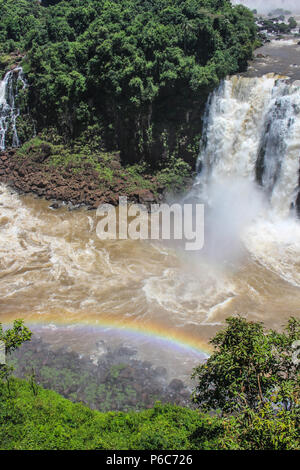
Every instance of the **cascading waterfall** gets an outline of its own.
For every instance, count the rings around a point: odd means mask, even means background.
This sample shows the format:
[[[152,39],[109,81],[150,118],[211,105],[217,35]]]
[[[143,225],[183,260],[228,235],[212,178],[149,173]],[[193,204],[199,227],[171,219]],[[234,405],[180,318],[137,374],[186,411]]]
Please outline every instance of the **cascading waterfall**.
[[[26,86],[26,82],[24,76],[22,67],[18,67],[8,72],[7,72],[4,78],[0,83],[0,149],[4,150],[6,147],[7,134],[10,130],[12,135],[11,142],[13,147],[19,147],[19,140],[16,125],[16,121],[20,112],[16,104],[16,100],[18,96],[18,91],[20,87],[24,89]]]
[[[246,180],[253,183],[257,183],[262,187],[270,202],[272,210],[284,217],[289,215],[290,210],[295,207],[299,188],[300,128],[300,87],[289,83],[271,74],[260,78],[248,78],[236,76],[224,81],[209,99],[204,120],[203,137],[201,144],[201,150],[198,163],[199,173],[197,184],[201,189],[202,194],[209,195],[211,186],[222,183],[227,176]]]
[[[258,78],[235,76],[225,80],[209,98],[204,118],[203,135],[198,163],[198,175],[191,195],[206,204],[206,248],[208,256],[219,264],[231,264],[240,259],[246,248],[251,257],[286,281],[296,286],[300,285],[299,265],[300,251],[300,223],[296,216],[300,214],[299,170],[300,166],[300,88],[298,83],[291,83],[286,79],[271,74]]]

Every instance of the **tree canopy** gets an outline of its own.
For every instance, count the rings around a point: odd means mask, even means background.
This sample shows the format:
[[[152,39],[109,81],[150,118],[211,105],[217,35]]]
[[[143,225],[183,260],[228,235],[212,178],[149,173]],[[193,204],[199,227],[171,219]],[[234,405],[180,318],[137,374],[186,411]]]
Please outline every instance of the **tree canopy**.
[[[290,410],[298,405],[300,388],[299,361],[295,359],[294,345],[300,340],[300,321],[294,318],[290,319],[283,333],[272,331],[265,332],[264,325],[258,322],[248,322],[245,318],[227,318],[227,328],[216,334],[211,343],[215,346],[216,350],[205,364],[201,365],[194,370],[194,377],[198,382],[194,394],[194,400],[202,409],[220,409],[225,412],[241,411],[246,409],[257,410],[271,403],[276,407]]]
[[[3,55],[18,50],[25,54],[24,67],[29,79],[29,104],[38,129],[55,125],[66,138],[70,139],[79,134],[89,125],[100,125],[107,147],[120,149],[126,160],[138,160],[143,157],[153,161],[163,156],[166,143],[171,152],[178,154],[182,152],[189,153],[187,148],[196,132],[187,129],[194,126],[186,115],[196,108],[203,108],[208,94],[222,78],[243,68],[251,56],[256,39],[256,28],[252,12],[241,6],[233,7],[229,0],[81,0],[41,2],[34,0],[0,0],[0,40]],[[193,133],[187,145],[181,143],[185,135]],[[200,121],[199,112],[195,116],[199,135]]]

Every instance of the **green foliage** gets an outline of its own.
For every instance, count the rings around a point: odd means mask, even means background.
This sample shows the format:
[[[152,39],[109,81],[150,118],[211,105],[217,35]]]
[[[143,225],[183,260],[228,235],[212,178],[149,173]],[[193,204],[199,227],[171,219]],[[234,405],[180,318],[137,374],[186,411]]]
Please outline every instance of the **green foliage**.
[[[30,340],[32,336],[32,332],[25,326],[23,320],[15,320],[11,329],[4,330],[2,325],[0,322],[0,341],[4,342],[5,348],[5,354],[6,356],[10,354],[15,350],[19,348],[23,343]],[[9,395],[11,394],[11,375],[13,371],[13,367],[9,366],[6,364],[0,364],[0,384],[3,379],[6,383]]]
[[[271,330],[266,332],[261,323],[249,322],[242,318],[228,318],[227,323],[227,328],[216,335],[211,342],[217,348],[206,363],[196,368],[193,375],[198,383],[194,393],[194,400],[202,410],[218,410],[227,417],[223,420],[224,432],[222,439],[218,443],[218,448],[229,449],[260,450],[287,450],[299,448],[299,392],[300,388],[299,367],[295,351],[295,345],[300,338],[300,321],[294,318],[290,319],[284,331],[280,333]]]
[[[173,157],[168,162],[163,169],[159,170],[156,176],[158,181],[160,185],[168,189],[169,191],[174,190],[176,191],[185,186],[185,181],[191,178],[191,173],[192,171],[190,165],[182,160],[181,158],[177,158]]]
[[[289,25],[291,29],[295,29],[297,26],[297,22],[294,17],[290,17],[288,20]]]
[[[45,390],[38,386],[38,393],[34,395],[29,383],[14,378],[14,396],[9,397],[5,388],[0,385],[0,449],[53,449],[177,449],[192,448],[188,438],[196,431],[198,426],[206,427],[201,420],[206,422],[207,418],[198,412],[170,405],[164,405],[158,404],[152,409],[138,413],[101,413],[97,411],[93,411],[80,404],[74,404],[54,392]]]
[[[202,409],[220,409],[224,412],[241,411],[246,409],[259,410],[267,403],[273,403],[274,408],[290,410],[297,407],[299,400],[299,364],[294,359],[294,351],[293,346],[296,340],[300,340],[300,321],[294,318],[290,319],[284,332],[280,333],[273,331],[265,332],[262,323],[248,322],[242,318],[228,318],[227,323],[227,328],[219,332],[211,342],[217,349],[205,364],[201,365],[195,369],[193,376],[198,383],[194,393],[194,400]]]
[[[124,161],[134,163],[146,158],[154,167],[162,159],[164,151],[163,133],[167,134],[171,155],[176,150],[176,156],[187,160],[195,157],[186,147],[199,130],[199,115],[189,123],[186,119],[186,112],[195,107],[201,112],[208,94],[218,83],[220,79],[245,67],[255,45],[256,31],[253,15],[249,10],[241,6],[233,7],[228,0],[126,0],[46,1],[41,4],[35,0],[0,0],[0,39],[3,55],[3,62],[7,63],[9,54],[14,51],[26,52],[23,62],[29,81],[29,105],[39,131],[45,127],[56,126],[63,137],[70,140],[96,125],[100,126],[108,150],[121,150]]]
[[[266,30],[270,33],[287,34],[291,33],[291,30],[297,28],[297,23],[294,17],[290,17],[288,20],[288,23],[282,22],[285,18],[283,13],[282,15],[283,10],[279,9],[275,15],[270,14],[267,16],[274,16],[270,19],[263,18],[259,18],[260,28],[259,26],[260,31]],[[285,14],[289,14],[288,10]]]
[[[223,418],[216,417],[173,405],[164,405],[157,403],[154,408],[136,413],[115,413],[111,412],[103,413],[88,408],[80,404],[75,404],[55,393],[37,386],[33,389],[29,382],[13,378],[12,388],[13,393],[9,395],[6,388],[0,384],[0,450],[70,450],[74,449],[83,450],[97,449],[118,450],[146,449],[153,450],[219,450],[229,449],[234,450],[282,450],[299,449],[299,436],[296,415],[281,411],[275,417],[273,410],[266,405],[259,413],[245,414]]]
[[[288,450],[299,449],[300,444],[299,439],[299,411],[288,412],[283,410],[278,411],[274,414],[274,409],[270,403],[265,403],[261,409],[257,412],[249,409],[245,411],[236,417],[229,420],[229,425],[225,427],[225,432],[222,444],[224,449],[263,450]]]
[[[23,320],[15,320],[11,329],[4,330],[2,325],[0,322],[0,340],[4,342],[5,346],[6,354],[10,354],[13,351],[19,347],[25,342],[30,340],[32,336],[32,332],[25,326]]]
[[[95,180],[99,178],[99,189],[115,189],[116,193],[130,197],[141,190],[150,190],[155,196],[164,190],[175,192],[182,191],[190,181],[193,174],[191,166],[180,158],[171,157],[154,170],[146,161],[130,165],[122,165],[118,153],[101,150],[101,137],[97,140],[95,134],[95,128],[89,127],[84,134],[72,142],[72,145],[67,145],[54,129],[48,129],[27,141],[17,150],[17,155],[20,160],[32,161],[32,165],[40,164],[40,169],[46,173],[50,169],[66,171],[73,175],[81,174],[87,167],[95,172]],[[92,137],[90,141],[88,135]]]

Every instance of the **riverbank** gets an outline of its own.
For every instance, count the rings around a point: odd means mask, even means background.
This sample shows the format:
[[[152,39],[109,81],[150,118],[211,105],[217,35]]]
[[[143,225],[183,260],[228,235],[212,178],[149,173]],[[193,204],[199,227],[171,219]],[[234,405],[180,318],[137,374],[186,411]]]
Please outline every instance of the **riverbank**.
[[[119,202],[119,197],[126,196],[130,202],[148,205],[161,202],[167,192],[178,193],[187,189],[192,181],[192,168],[180,159],[170,160],[170,164],[163,169],[153,172],[143,164],[128,166],[123,166],[118,152],[93,152],[85,145],[79,150],[66,148],[62,145],[55,145],[37,137],[26,143],[19,149],[9,149],[0,153],[0,181],[15,189],[22,194],[32,193],[51,202],[51,208],[56,209],[65,204],[72,209],[84,206],[90,209],[96,209],[99,205],[107,203],[117,206]]]

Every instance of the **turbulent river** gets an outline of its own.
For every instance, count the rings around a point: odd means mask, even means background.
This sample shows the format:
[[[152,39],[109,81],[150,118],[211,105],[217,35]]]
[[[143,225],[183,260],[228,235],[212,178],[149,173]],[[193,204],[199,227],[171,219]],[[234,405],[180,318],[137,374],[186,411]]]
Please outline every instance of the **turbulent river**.
[[[228,78],[210,97],[204,121],[204,129],[198,165],[199,173],[193,189],[184,199],[206,202],[205,249],[195,254],[160,242],[121,240],[117,241],[101,241],[96,234],[97,218],[95,212],[83,210],[70,211],[65,208],[50,210],[48,202],[29,196],[20,196],[4,185],[0,186],[0,303],[0,321],[7,323],[21,317],[53,345],[65,344],[81,353],[102,355],[96,344],[99,339],[116,344],[129,345],[137,350],[139,357],[167,366],[170,376],[183,378],[189,375],[193,366],[209,354],[209,339],[223,326],[227,316],[241,314],[249,319],[263,321],[268,327],[280,328],[291,315],[300,316],[300,228],[296,206],[299,188],[300,126],[300,87],[272,73],[258,78],[241,76]]]

